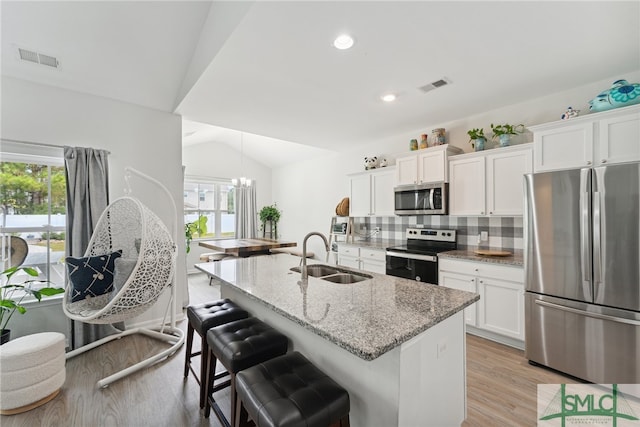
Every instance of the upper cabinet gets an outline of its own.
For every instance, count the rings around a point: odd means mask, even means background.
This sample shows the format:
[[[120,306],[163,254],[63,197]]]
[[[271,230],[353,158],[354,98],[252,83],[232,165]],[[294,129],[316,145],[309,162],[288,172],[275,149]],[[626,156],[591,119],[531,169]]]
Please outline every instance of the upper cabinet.
[[[449,182],[448,169],[448,156],[460,154],[464,151],[448,144],[444,144],[412,152],[396,159],[397,181],[397,185],[416,184],[438,182]]]
[[[392,166],[349,175],[350,216],[356,217],[377,216],[394,216],[394,194],[393,190],[396,183],[396,167]]]
[[[531,144],[523,144],[514,146],[478,152],[452,157],[449,162],[450,180],[449,194],[450,208],[450,215],[479,216],[489,215],[500,216],[517,216],[523,214],[523,175],[532,171],[532,151]]]
[[[603,112],[595,113],[564,121],[559,121],[528,127],[534,134],[534,168],[536,172],[596,166],[634,161],[640,161],[640,104]]]

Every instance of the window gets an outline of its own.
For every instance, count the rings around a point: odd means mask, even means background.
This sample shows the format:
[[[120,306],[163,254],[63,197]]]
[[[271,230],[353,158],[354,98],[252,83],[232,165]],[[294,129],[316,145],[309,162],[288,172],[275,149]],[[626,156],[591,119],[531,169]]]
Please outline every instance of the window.
[[[2,220],[0,227],[0,235],[2,239],[2,270],[9,268],[11,260],[10,245],[11,236],[21,237],[27,244],[28,252],[22,265],[35,268],[40,274],[39,279],[50,281],[52,285],[64,287],[64,272],[66,213],[66,180],[62,156],[55,158],[14,154],[7,155],[3,154],[3,159],[0,163],[0,205]]]
[[[231,238],[235,236],[234,188],[229,180],[221,180],[203,179],[191,177],[186,177],[184,184],[184,219],[185,223],[193,222],[202,217],[206,218],[206,234],[200,235],[196,234],[194,238]]]

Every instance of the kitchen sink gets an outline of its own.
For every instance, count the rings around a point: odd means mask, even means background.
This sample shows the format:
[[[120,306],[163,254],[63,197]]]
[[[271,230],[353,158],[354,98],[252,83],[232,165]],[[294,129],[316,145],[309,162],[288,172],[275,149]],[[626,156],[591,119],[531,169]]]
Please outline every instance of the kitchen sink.
[[[346,273],[337,273],[337,274],[321,277],[321,279],[335,283],[346,284],[354,283],[366,280],[372,277],[367,277],[363,275],[350,274]]]
[[[335,283],[348,284],[355,283],[373,278],[372,276],[362,273],[358,273],[330,266],[317,264],[307,265],[307,275]],[[301,271],[301,267],[294,267],[289,270],[300,273]]]
[[[338,273],[339,269],[323,265],[307,265],[307,272],[308,276],[317,277],[327,276]],[[301,271],[301,267],[294,267],[289,270],[300,273]]]

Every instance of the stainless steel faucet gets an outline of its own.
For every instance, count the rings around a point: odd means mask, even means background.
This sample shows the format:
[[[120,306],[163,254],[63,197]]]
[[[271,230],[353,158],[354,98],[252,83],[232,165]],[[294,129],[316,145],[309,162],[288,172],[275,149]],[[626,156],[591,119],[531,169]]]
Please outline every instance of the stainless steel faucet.
[[[307,256],[306,258],[307,252],[307,241],[311,235],[317,235],[321,237],[324,241],[326,248],[327,252],[331,251],[330,250],[329,244],[327,239],[322,233],[318,232],[310,232],[304,237],[303,242],[303,251],[301,263],[302,267],[301,268],[301,279],[303,282],[308,280],[307,267],[306,262]]]

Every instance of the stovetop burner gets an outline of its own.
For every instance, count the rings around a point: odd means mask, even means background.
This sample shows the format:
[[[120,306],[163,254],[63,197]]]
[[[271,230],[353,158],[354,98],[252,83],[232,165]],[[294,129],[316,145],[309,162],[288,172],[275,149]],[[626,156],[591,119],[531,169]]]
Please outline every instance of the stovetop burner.
[[[388,248],[386,249],[391,251],[428,255],[436,255],[440,252],[454,250],[457,248],[456,237],[456,230],[421,229],[419,228],[407,228],[406,233],[407,239],[406,244]]]

